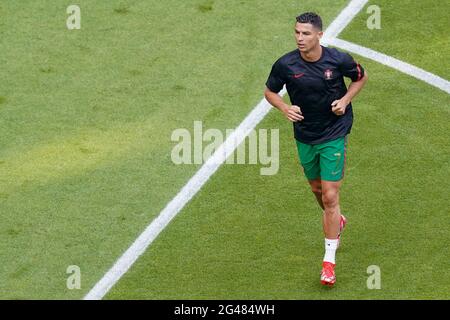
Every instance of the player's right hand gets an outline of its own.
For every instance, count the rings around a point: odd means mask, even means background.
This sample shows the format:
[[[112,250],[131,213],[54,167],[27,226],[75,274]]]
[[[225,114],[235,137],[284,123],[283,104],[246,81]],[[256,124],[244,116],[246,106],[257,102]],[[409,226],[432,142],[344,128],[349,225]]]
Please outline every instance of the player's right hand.
[[[304,118],[301,111],[300,107],[295,105],[293,105],[288,108],[287,108],[285,112],[285,116],[292,122],[302,121]]]

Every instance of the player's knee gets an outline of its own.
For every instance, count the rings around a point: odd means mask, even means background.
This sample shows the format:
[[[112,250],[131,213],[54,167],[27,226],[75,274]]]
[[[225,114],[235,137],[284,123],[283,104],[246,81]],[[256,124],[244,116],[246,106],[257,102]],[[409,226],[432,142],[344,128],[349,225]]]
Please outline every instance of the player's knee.
[[[323,192],[322,195],[322,201],[325,207],[333,207],[337,205],[338,203],[338,194],[336,191],[330,190],[331,191]]]

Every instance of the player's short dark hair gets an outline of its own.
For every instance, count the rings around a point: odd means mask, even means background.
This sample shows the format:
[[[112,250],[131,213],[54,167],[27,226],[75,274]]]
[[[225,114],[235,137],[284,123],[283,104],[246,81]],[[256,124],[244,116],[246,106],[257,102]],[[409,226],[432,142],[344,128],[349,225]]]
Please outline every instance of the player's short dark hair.
[[[322,31],[322,21],[321,17],[317,14],[313,12],[305,12],[307,13],[302,13],[302,14],[296,17],[297,22],[300,23],[309,23],[311,24],[318,29]]]

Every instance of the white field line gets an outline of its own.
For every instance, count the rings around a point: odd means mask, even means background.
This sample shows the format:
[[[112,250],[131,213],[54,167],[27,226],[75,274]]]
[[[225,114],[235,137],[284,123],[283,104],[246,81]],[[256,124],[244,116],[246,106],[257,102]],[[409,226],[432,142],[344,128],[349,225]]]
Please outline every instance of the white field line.
[[[363,8],[368,1],[369,0],[353,0],[346,6],[328,27],[324,33],[322,38],[322,42],[325,46],[329,40],[336,38]]]
[[[348,51],[370,59],[412,76],[446,92],[450,95],[450,83],[449,81],[422,69],[397,59],[371,49],[340,39],[329,39],[328,44]]]
[[[152,221],[135,241],[115,263],[102,278],[90,291],[84,298],[84,300],[98,300],[103,298],[106,294],[129,269],[160,233],[181,210],[195,195],[207,181],[225,161],[227,157],[233,153],[236,148],[245,138],[259,123],[271,109],[270,104],[263,98],[233,133],[226,140],[220,147],[202,166],[199,170],[167,205],[156,218]],[[324,33],[328,35],[322,39],[324,44],[331,43],[335,45],[334,38],[345,28],[364,6],[368,0],[352,0],[347,6],[330,25],[330,27]],[[283,96],[287,92],[284,88],[279,94]]]

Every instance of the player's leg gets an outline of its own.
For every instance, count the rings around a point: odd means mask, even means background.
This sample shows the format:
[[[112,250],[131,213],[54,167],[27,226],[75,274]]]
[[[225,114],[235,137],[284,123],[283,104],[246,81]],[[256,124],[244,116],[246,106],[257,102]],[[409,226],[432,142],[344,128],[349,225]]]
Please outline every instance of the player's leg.
[[[311,190],[315,196],[318,203],[320,207],[324,210],[324,207],[322,199],[322,187],[321,180],[320,178],[316,178],[318,179],[308,180],[311,187]]]
[[[337,239],[340,231],[340,225],[341,215],[339,203],[339,190],[341,185],[341,181],[328,181],[322,180],[322,201],[324,206],[323,223],[323,229],[326,239]]]
[[[334,269],[336,263],[335,258],[336,251],[339,244],[339,237],[341,221],[341,215],[339,203],[339,193],[344,172],[345,152],[345,138],[341,138],[319,145],[320,158],[322,195],[322,201],[324,206],[323,223],[323,228],[325,236],[325,253],[323,261],[323,266],[321,276],[321,282],[326,285],[333,285],[336,280]]]
[[[346,138],[342,137],[332,141],[319,145],[320,157],[320,165],[322,184],[322,201],[324,205],[324,210],[323,227],[325,235],[327,239],[337,239],[339,234],[341,216],[339,204],[339,192],[344,174],[346,143]]]
[[[323,212],[323,225],[325,225],[324,221],[325,219],[325,212],[322,197],[323,194],[322,189],[322,181],[319,177],[318,179],[310,180],[309,181],[310,186],[313,193],[314,194],[319,205],[322,208]],[[339,226],[338,240],[339,240],[338,244],[338,248],[339,248],[340,238],[340,236],[347,222],[345,216],[341,213],[340,217]],[[325,228],[324,229],[324,233],[326,233]]]
[[[334,285],[336,281],[335,267],[336,263],[336,253],[339,243],[339,238],[338,240],[341,216],[339,204],[339,190],[341,182],[329,181],[322,180],[322,188],[323,192],[322,199],[324,205],[323,224],[323,228],[325,236],[325,252],[322,265],[321,277],[320,278],[322,284],[330,286]]]
[[[321,183],[320,172],[320,156],[316,150],[315,146],[306,144],[296,141],[297,148],[299,159],[305,175],[309,182],[311,189],[315,196],[318,202],[323,210],[322,197]]]

